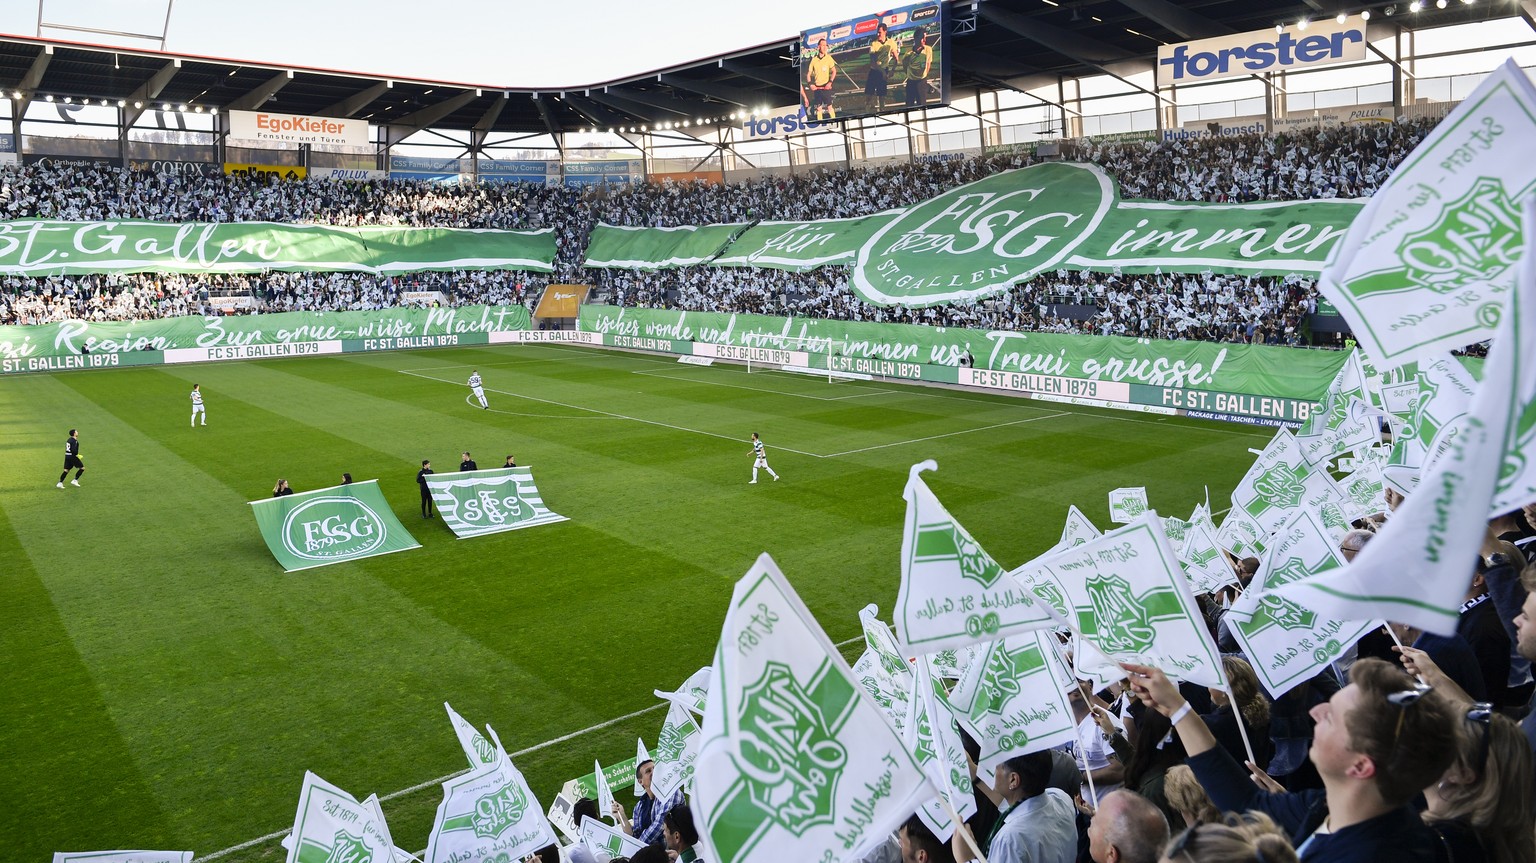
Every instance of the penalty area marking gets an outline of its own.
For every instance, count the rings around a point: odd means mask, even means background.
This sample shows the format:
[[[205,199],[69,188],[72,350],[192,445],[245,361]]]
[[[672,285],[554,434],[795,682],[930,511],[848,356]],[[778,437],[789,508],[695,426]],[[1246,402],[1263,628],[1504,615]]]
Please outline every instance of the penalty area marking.
[[[509,758],[514,758],[535,752],[655,711],[668,706],[670,702],[662,702],[533,745],[509,754]],[[274,840],[280,839],[293,832],[290,827],[207,854],[198,856],[199,861],[212,860]],[[466,768],[381,796],[379,801],[387,802],[442,783],[468,772],[472,768]],[[838,648],[866,640],[863,635],[833,644]]]

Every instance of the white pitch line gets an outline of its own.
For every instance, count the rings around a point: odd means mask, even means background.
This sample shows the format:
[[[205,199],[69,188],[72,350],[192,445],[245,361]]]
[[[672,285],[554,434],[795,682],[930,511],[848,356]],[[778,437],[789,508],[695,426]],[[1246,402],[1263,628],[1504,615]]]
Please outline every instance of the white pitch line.
[[[684,432],[707,436],[739,443],[746,443],[742,439],[735,437],[626,415],[532,396],[525,394],[486,388],[491,392],[509,396],[598,414],[613,418],[622,419]],[[459,385],[459,381],[443,379],[408,371],[401,371],[401,373],[439,382]],[[776,449],[816,458],[827,458],[822,455],[776,445]]]
[[[883,389],[871,390],[848,395],[830,397],[784,391],[770,388],[756,387],[711,381],[699,376],[691,377],[665,374],[660,372],[633,370],[632,374],[654,377],[706,385],[740,389],[771,394],[810,399],[820,401],[837,401],[886,394],[896,393],[899,391]]]
[[[668,702],[663,702],[548,740],[509,754],[509,758],[517,757],[549,747],[654,711],[667,706]],[[201,855],[196,859],[204,861],[218,858],[286,836],[291,833],[292,828],[287,828],[205,855]],[[390,793],[379,798],[381,802],[388,801],[437,785],[468,772],[471,768],[465,768],[438,778],[419,783],[413,786]],[[839,648],[865,639],[862,635],[833,644]]]
[[[1072,412],[1059,412],[1051,414],[948,433],[884,444],[830,454],[825,457],[832,458],[886,448],[933,440],[1043,420],[1072,415]]]

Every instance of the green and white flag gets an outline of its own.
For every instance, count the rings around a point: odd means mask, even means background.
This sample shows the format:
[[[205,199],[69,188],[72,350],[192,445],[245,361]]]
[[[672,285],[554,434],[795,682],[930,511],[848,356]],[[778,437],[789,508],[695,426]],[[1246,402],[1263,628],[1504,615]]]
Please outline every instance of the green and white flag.
[[[899,734],[903,731],[910,709],[908,700],[911,688],[911,670],[900,652],[889,626],[878,618],[878,606],[871,604],[860,611],[860,619],[867,647],[853,667],[854,676],[882,709]]]
[[[375,480],[365,480],[345,485],[255,501],[250,504],[263,538],[274,556],[287,572],[293,572],[421,547],[399,521],[382,495]]]
[[[668,692],[652,690],[657,697],[682,705],[696,714],[702,715],[712,679],[712,667],[706,666],[693,673],[676,691]]]
[[[1076,740],[1076,723],[1058,672],[1053,633],[1036,631],[985,644],[949,697],[963,723],[981,746],[977,775],[990,777],[995,767],[1009,759]]]
[[[1242,508],[1233,507],[1228,512],[1215,536],[1217,544],[1238,559],[1262,556],[1269,532]]]
[[[287,852],[286,863],[394,863],[397,853],[375,795],[360,803],[354,797],[310,772],[306,772]]]
[[[1058,547],[1067,548],[1081,544],[1102,535],[1101,531],[1074,505],[1070,505],[1067,519],[1062,532]]]
[[[578,830],[581,841],[600,863],[604,863],[615,858],[629,858],[645,848],[645,844],[611,827],[597,819],[583,818]]]
[[[1522,265],[1519,299],[1522,305],[1512,335],[1518,346],[1517,354],[1521,357],[1515,368],[1515,385],[1516,401],[1510,417],[1504,462],[1490,508],[1490,517],[1510,511],[1536,500],[1536,368],[1532,367],[1531,358],[1536,356],[1536,299],[1536,267],[1536,260],[1531,259],[1531,249],[1536,249],[1536,195],[1526,198],[1524,206],[1524,225],[1533,226],[1528,239],[1527,263]]]
[[[920,654],[959,647],[1055,625],[1050,610],[1007,577],[1004,570],[941,505],[920,477],[921,471],[938,469],[934,461],[928,460],[912,466],[904,493],[907,504],[902,547],[901,583],[894,617],[897,642],[905,653]]]
[[[653,769],[652,776],[653,785],[655,778],[655,767],[654,760],[648,751],[642,739],[637,737],[636,763],[637,767],[636,776],[633,785],[633,792],[634,796],[639,797],[645,793],[638,777],[638,766],[647,762],[652,762]]]
[[[471,769],[494,763],[498,757],[495,745],[455,711],[448,702],[443,703]]]
[[[669,799],[679,788],[691,785],[702,732],[683,703],[669,702],[667,716],[657,736],[655,748],[652,787],[657,799]]]
[[[1400,493],[1408,496],[1416,489],[1420,475],[1442,456],[1462,428],[1479,385],[1473,374],[1453,356],[1444,354],[1419,362],[1416,380],[1416,392],[1403,426],[1395,436],[1389,459],[1383,470],[1383,480]]]
[[[547,509],[535,484],[529,466],[462,472],[440,473],[426,477],[428,487],[442,519],[459,539],[565,521],[568,519]]]
[[[769,557],[764,553],[735,586],[713,664],[715,675],[704,716],[704,739],[698,759],[692,805],[710,863],[780,863],[787,860],[847,861],[860,857],[882,841],[936,791],[907,747],[856,683],[840,654]]]
[[[1246,592],[1234,603],[1228,614],[1229,629],[1266,689],[1274,699],[1317,675],[1372,629],[1382,626],[1381,620],[1353,621],[1331,619],[1272,591],[1280,586],[1346,566],[1332,534],[1312,512],[1300,512],[1278,532],[1267,556]]]
[[[1422,476],[1416,493],[1409,495],[1380,532],[1348,566],[1279,586],[1275,592],[1319,613],[1343,619],[1385,619],[1443,635],[1454,635],[1464,594],[1472,576],[1472,563],[1484,538],[1489,509],[1505,466],[1507,445],[1519,414],[1518,369],[1536,363],[1536,344],[1531,343],[1525,315],[1536,314],[1536,256],[1526,254],[1514,294],[1509,297],[1481,382],[1459,433],[1448,442],[1446,450]],[[1532,232],[1528,242],[1536,242],[1536,232]]]
[[[1318,284],[1323,295],[1337,307],[1372,358],[1385,369],[1491,338],[1516,281],[1516,265],[1523,251],[1520,203],[1536,186],[1536,159],[1530,158],[1529,145],[1536,137],[1536,91],[1525,73],[1512,59],[1492,73],[1418,144],[1374,194],[1336,248]]]
[[[1289,431],[1281,427],[1232,492],[1233,511],[1240,509],[1267,534],[1277,529],[1302,508],[1319,507],[1335,500],[1337,493],[1327,472],[1308,463],[1299,444]]]
[[[1216,687],[1226,685],[1218,653],[1206,628],[1188,582],[1155,513],[1148,512],[1137,521],[1086,544],[1033,561],[1009,574],[1056,607],[1066,609],[1072,629],[1110,660],[1152,665],[1164,669],[1170,677]],[[1091,668],[1079,654],[1075,659],[1078,668]],[[1112,667],[1104,673],[1119,673]]]
[[[1352,351],[1325,395],[1320,410],[1312,414],[1296,435],[1296,443],[1300,448],[1303,459],[1310,465],[1321,466],[1336,456],[1378,442],[1380,435],[1375,418],[1370,412],[1364,374],[1358,351]],[[1363,404],[1367,410],[1358,409]]]
[[[613,807],[616,802],[614,798],[601,766],[598,762],[594,759],[594,776],[595,780],[599,813],[605,817],[617,817],[612,814]]]
[[[1225,586],[1237,583],[1236,574],[1228,563],[1206,523],[1199,521],[1192,521],[1183,542],[1179,547],[1177,555],[1194,594],[1215,593]]]
[[[553,829],[525,780],[498,743],[498,757],[495,763],[482,766],[443,783],[444,798],[437,810],[435,822],[429,837],[424,863],[496,863],[520,859],[556,841]]]
[[[54,851],[54,863],[192,863],[192,852],[188,851]]]
[[[609,764],[602,769],[602,775],[609,788],[634,783],[638,765],[635,759],[631,758]],[[569,780],[562,784],[561,791],[573,800],[588,798],[597,799],[599,795],[596,774],[592,772]]]
[[[877,656],[873,651],[866,648],[852,667],[853,677],[876,704],[898,735],[902,732],[909,707],[908,702],[910,684],[905,675],[898,679],[890,675],[883,669]]]
[[[0,275],[45,276],[71,274],[152,272],[159,273],[255,273],[277,271],[400,273],[427,271],[519,269],[552,273],[556,247],[553,228],[535,231],[395,226],[341,226],[271,222],[170,223],[137,220],[77,221],[26,219],[0,222]]]
[[[1347,475],[1335,482],[1346,502],[1345,518],[1350,521],[1389,511],[1385,496],[1385,483],[1382,472],[1386,456],[1378,457],[1368,450],[1365,455],[1358,456],[1354,462],[1354,469]]]
[[[926,658],[920,658],[914,665],[910,710],[902,738],[938,791],[938,797],[924,804],[918,811],[921,818],[940,840],[947,842],[955,829],[951,811],[964,820],[977,810],[969,774],[968,761],[954,712],[941,685],[933,678]]]
[[[1116,489],[1109,492],[1108,499],[1111,523],[1126,524],[1133,522],[1149,509],[1146,490],[1144,487],[1130,487]]]

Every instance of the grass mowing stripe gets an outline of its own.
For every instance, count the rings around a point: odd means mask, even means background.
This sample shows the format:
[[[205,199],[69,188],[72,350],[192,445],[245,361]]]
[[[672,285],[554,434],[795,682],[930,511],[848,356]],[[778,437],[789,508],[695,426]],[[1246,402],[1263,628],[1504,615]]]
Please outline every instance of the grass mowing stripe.
[[[7,752],[5,779],[0,795],[0,837],[33,837],[37,844],[54,848],[115,847],[153,838],[168,831],[166,821],[149,786],[119,734],[101,694],[13,529],[4,509],[0,507],[0,556],[7,564],[0,572],[0,590],[7,599],[0,608],[0,666],[6,667],[7,719],[0,726],[0,751]],[[118,830],[117,821],[75,817],[78,809],[123,813],[133,830]],[[58,776],[95,776],[106,780],[60,786]]]
[[[1018,564],[1054,543],[1068,502],[1107,527],[1107,489],[1146,484],[1154,505],[1181,512],[1235,482],[1250,462],[1247,434],[1189,434],[1206,426],[1180,421],[1108,422],[1093,412],[1000,396],[881,384],[895,393],[831,402],[631,374],[660,362],[623,354],[541,346],[508,346],[47,375],[0,381],[13,471],[0,478],[18,549],[31,556],[90,679],[71,677],[64,656],[29,654],[75,703],[98,697],[164,821],[150,847],[222,848],[285,825],[305,768],[357,793],[415,785],[463,763],[440,706],[445,699],[474,723],[492,723],[514,750],[647,705],[650,688],[671,686],[709,659],[732,584],[762,550],[770,551],[833,640],[858,632],[857,611],[871,601],[888,610],[896,595],[905,475],[913,460],[936,458],[935,492],[999,560]],[[374,477],[423,549],[285,576],[266,553],[244,504],[283,474],[303,488],[333,485],[341,470]],[[533,467],[544,500],[573,521],[464,541],[417,515],[413,473],[425,455],[452,468],[465,447],[493,467],[508,450]],[[660,724],[648,713],[521,756],[518,764],[541,799],[599,759],[624,758]],[[717,439],[633,422],[575,423],[492,414],[465,406],[463,379],[476,364],[494,388],[722,433]],[[124,766],[79,775],[44,770],[46,751],[11,752],[69,819],[99,821],[102,835],[128,835],[132,825],[111,811],[72,809],[86,784],[132,781]],[[436,794],[410,793],[391,800],[386,812],[401,844],[419,848],[433,819]],[[86,489],[54,490],[62,430],[85,426]],[[820,460],[777,447],[827,454],[1055,413],[1070,415]],[[750,431],[761,431],[782,481],[750,485]],[[841,394],[862,386],[786,378],[771,385],[797,393]],[[191,381],[208,391],[210,427],[187,429]],[[222,863],[274,859],[275,843],[229,853]],[[702,378],[756,386],[738,367],[711,368]],[[13,854],[38,858],[54,850],[21,834]],[[397,373],[436,364],[455,386]],[[72,557],[48,526],[63,519],[77,535]],[[506,358],[541,360],[523,365],[488,366]]]

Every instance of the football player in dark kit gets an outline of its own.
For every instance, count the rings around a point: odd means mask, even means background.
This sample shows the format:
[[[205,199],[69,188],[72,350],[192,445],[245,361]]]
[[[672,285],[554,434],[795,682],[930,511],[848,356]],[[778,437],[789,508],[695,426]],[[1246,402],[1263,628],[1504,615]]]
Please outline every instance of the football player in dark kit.
[[[470,452],[466,451],[462,453],[462,459],[459,470],[462,472],[478,470],[477,464],[471,457]]]
[[[64,481],[71,469],[76,469],[75,479],[70,480],[71,485],[80,486],[79,480],[84,471],[85,467],[79,456],[78,429],[70,429],[68,438],[66,442],[66,452],[63,471],[56,486],[59,490],[64,488]]]

